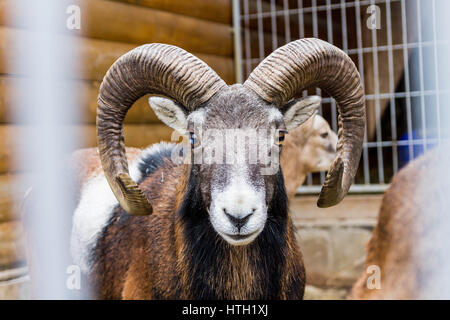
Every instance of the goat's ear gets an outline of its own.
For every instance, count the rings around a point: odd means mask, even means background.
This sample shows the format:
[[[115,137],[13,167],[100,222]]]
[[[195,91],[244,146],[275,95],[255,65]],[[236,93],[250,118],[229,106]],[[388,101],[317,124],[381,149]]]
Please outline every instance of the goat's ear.
[[[319,107],[322,99],[318,96],[309,96],[302,98],[293,100],[289,102],[280,109],[283,115],[286,128],[289,130],[293,129],[297,127],[308,120],[312,116],[316,113]]]
[[[150,107],[151,107],[159,119],[167,125],[172,128],[183,134],[186,132],[187,126],[187,113],[184,107],[180,104],[169,99],[160,97],[150,97],[149,100]]]

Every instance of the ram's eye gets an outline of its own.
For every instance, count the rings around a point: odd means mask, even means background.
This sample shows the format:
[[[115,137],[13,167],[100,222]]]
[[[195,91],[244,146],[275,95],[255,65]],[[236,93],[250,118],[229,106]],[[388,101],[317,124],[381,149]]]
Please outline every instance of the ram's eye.
[[[277,130],[277,132],[275,140],[275,144],[279,145],[280,146],[282,145],[285,139],[285,135],[289,132],[285,130]]]
[[[328,132],[325,132],[319,135],[323,138],[324,138],[324,139],[328,137]]]
[[[189,141],[192,148],[196,148],[199,144],[199,141],[195,133],[193,132],[189,132]]]

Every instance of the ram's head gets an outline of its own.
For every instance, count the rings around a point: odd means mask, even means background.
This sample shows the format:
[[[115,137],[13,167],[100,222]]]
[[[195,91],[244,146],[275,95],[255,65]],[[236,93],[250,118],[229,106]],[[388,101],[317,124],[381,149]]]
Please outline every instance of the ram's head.
[[[151,214],[152,210],[151,204],[135,182],[129,177],[122,132],[122,124],[128,110],[136,100],[147,93],[164,95],[171,99],[152,98],[150,104],[160,119],[178,131],[189,135],[191,144],[190,176],[195,178],[202,200],[214,228],[224,239],[233,244],[245,244],[255,238],[264,227],[267,216],[268,206],[275,192],[285,192],[275,189],[282,178],[279,168],[279,152],[285,133],[306,121],[314,114],[320,102],[319,97],[296,98],[305,88],[317,86],[325,90],[337,100],[339,111],[339,139],[336,158],[331,166],[318,201],[318,206],[325,207],[338,203],[347,193],[359,162],[364,132],[365,118],[364,96],[357,70],[350,58],[336,47],[317,39],[303,39],[288,44],[278,49],[263,61],[252,73],[244,84],[227,86],[219,76],[203,62],[180,48],[161,44],[152,44],[139,47],[121,57],[110,69],[105,77],[100,90],[97,120],[99,149],[103,167],[109,183],[120,204],[127,212],[137,215]],[[240,138],[243,144],[235,144]]]

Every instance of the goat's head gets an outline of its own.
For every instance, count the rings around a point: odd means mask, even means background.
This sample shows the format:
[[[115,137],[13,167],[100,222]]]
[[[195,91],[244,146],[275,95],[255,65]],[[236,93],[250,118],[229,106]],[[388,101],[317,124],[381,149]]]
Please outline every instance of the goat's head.
[[[189,134],[192,146],[192,158],[191,174],[195,175],[205,208],[210,214],[210,220],[215,229],[224,239],[233,244],[248,244],[263,230],[267,216],[267,208],[272,198],[279,174],[278,151],[284,132],[298,126],[314,114],[320,102],[316,96],[292,101],[303,89],[316,85],[326,90],[337,100],[340,113],[340,127],[337,154],[326,180],[318,202],[319,206],[326,207],[338,203],[347,193],[358,164],[361,152],[365,120],[364,96],[357,70],[348,56],[336,47],[317,39],[305,39],[290,43],[274,52],[255,69],[243,85],[227,86],[219,76],[204,63],[184,50],[169,45],[155,44],[141,46],[129,52],[116,61],[103,80],[100,90],[97,118],[98,141],[101,160],[108,181],[121,206],[130,214],[143,215],[152,213],[152,207],[137,185],[129,176],[122,133],[122,124],[127,111],[136,100],[147,93],[161,94],[173,99],[151,98],[150,104],[160,119],[178,131]],[[244,153],[230,146],[228,136],[255,139],[258,150],[256,159],[252,160],[254,140],[244,144]],[[269,154],[271,161],[275,160],[275,170],[266,170],[268,164],[265,160]],[[196,157],[197,152],[207,157]]]
[[[187,160],[192,164],[203,203],[209,213],[212,226],[224,239],[233,244],[245,244],[254,239],[264,227],[267,216],[267,208],[272,200],[279,172],[279,153],[286,132],[302,123],[315,113],[320,103],[320,97],[309,97],[292,101],[280,109],[264,101],[251,91],[240,85],[234,85],[217,94],[202,107],[190,113],[181,105],[168,99],[157,97],[149,98],[150,105],[161,120],[179,132],[189,137],[190,143],[190,156]]]
[[[295,150],[288,156],[295,156],[297,162],[302,163],[305,172],[318,172],[328,170],[336,156],[336,148],[338,140],[338,136],[330,127],[327,121],[321,115],[315,115],[306,121],[303,125],[296,129],[291,131],[286,140],[286,144],[293,144]]]

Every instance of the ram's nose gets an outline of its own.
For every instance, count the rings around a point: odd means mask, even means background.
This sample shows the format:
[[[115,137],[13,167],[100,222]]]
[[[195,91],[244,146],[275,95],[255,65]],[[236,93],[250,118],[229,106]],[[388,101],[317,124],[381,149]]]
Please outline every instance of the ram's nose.
[[[228,212],[227,211],[225,207],[223,210],[226,216],[231,223],[237,228],[238,232],[240,232],[241,228],[245,226],[250,218],[256,210],[257,209],[253,209],[252,212],[245,214],[232,214]]]

